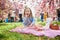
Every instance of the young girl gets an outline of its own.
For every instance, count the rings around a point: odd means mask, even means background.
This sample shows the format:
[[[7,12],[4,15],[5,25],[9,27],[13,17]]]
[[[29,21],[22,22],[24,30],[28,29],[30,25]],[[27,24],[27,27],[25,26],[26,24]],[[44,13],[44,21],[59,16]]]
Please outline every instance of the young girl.
[[[34,19],[32,15],[32,12],[30,8],[26,7],[24,11],[23,22],[24,26],[30,29],[30,28],[36,30],[40,30],[41,26],[42,25],[37,25],[34,23]]]
[[[25,27],[32,26],[34,24],[34,20],[32,14],[32,12],[30,8],[26,7],[24,10],[23,21],[23,23]]]

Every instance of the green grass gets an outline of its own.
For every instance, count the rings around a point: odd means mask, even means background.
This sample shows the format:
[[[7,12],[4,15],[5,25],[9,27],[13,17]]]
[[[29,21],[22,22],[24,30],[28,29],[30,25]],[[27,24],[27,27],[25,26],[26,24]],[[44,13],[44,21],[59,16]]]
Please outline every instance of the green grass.
[[[23,24],[21,23],[0,23],[0,40],[39,40],[39,38],[41,38],[41,37],[38,37],[30,34],[23,34],[12,32],[8,31],[18,26],[23,26]],[[56,38],[52,38],[49,40],[60,40],[60,37],[58,36]],[[42,40],[47,40],[47,37],[42,37],[42,38]],[[45,25],[44,21],[43,23],[42,22],[38,22],[36,22],[41,24],[41,23],[43,24],[42,25]],[[60,24],[60,23],[59,22],[59,24]]]

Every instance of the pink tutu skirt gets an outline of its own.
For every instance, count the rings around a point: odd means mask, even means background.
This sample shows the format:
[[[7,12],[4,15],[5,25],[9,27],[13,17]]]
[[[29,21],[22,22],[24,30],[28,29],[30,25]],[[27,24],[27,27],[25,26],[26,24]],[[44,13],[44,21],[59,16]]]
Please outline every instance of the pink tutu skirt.
[[[14,32],[26,34],[32,34],[38,36],[46,36],[50,38],[53,38],[59,35],[60,37],[60,30],[56,30],[46,29],[41,28],[43,27],[37,26],[35,24],[35,26],[23,28],[17,27],[14,29],[13,29],[9,31]]]
[[[35,26],[22,28],[18,27],[16,27],[16,28],[9,31],[13,32],[21,33],[28,34],[32,34],[38,36],[42,36],[43,35],[42,30],[41,28],[35,25]]]

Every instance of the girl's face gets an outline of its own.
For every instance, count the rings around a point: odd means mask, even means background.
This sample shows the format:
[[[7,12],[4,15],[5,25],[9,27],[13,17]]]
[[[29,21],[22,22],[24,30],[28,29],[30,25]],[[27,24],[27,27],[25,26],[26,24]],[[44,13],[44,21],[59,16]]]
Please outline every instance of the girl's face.
[[[31,14],[30,10],[31,9],[26,9],[25,12],[25,17],[29,17],[31,15],[30,12]]]

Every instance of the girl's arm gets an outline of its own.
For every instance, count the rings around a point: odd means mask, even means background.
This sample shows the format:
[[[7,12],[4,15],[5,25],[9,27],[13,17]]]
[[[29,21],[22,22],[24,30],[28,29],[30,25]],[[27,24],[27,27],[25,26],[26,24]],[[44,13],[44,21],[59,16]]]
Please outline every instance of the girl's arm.
[[[34,18],[32,18],[32,23],[28,26],[33,26],[35,22]]]

